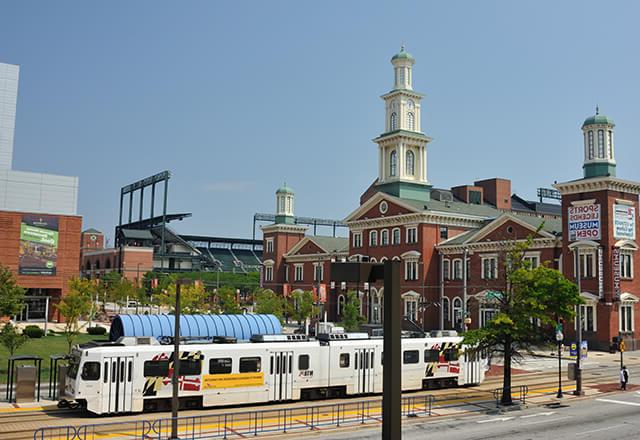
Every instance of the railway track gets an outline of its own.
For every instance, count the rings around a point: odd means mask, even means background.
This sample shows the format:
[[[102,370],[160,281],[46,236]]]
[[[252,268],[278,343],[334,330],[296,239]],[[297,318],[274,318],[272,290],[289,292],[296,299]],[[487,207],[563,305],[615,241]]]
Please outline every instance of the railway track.
[[[0,438],[4,440],[32,440],[35,429],[45,426],[75,426],[117,422],[121,423],[118,431],[124,432],[133,429],[135,423],[144,420],[152,423],[156,420],[170,418],[170,412],[146,413],[143,418],[140,414],[121,416],[97,416],[83,410],[60,409],[56,409],[7,413],[0,414]],[[404,394],[408,396],[420,397],[426,395],[435,396],[434,408],[467,404],[493,402],[493,390],[502,386],[502,376],[487,377],[481,385],[473,387],[419,391]],[[557,370],[550,369],[545,371],[529,372],[512,376],[512,388],[522,385],[528,385],[529,396],[549,394],[549,402],[555,401],[555,389],[557,389]],[[238,406],[200,410],[185,410],[180,412],[181,416],[198,416],[241,413],[252,411],[273,410],[303,406],[313,406],[314,402],[293,402],[284,404],[264,404],[248,406]],[[605,383],[617,383],[618,366],[600,365],[595,368],[583,371],[583,386]],[[361,401],[375,401],[380,399],[379,395],[361,397],[316,401],[318,405],[327,405],[345,403],[356,400]],[[100,431],[100,435],[106,435],[110,433]],[[573,381],[570,386],[564,388],[573,389]]]

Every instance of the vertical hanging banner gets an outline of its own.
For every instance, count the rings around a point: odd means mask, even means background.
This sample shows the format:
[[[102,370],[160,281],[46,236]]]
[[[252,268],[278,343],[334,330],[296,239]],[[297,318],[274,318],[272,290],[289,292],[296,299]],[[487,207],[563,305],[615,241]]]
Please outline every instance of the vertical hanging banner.
[[[636,233],[635,228],[635,207],[623,204],[613,204],[614,226],[614,238],[635,240]]]
[[[21,223],[19,257],[19,274],[24,275],[56,275],[58,241],[59,236],[58,229],[58,218],[54,217],[33,215],[23,215]]]
[[[597,252],[598,258],[598,295],[601,300],[604,296],[604,270],[603,253],[603,249],[600,245]]]
[[[600,240],[600,233],[601,213],[600,204],[586,204],[588,205],[570,206],[568,209],[568,232],[570,241],[585,240]]]
[[[612,261],[613,277],[613,281],[614,299],[617,300],[620,298],[620,280],[621,276],[620,269],[620,248],[614,247],[612,250]]]

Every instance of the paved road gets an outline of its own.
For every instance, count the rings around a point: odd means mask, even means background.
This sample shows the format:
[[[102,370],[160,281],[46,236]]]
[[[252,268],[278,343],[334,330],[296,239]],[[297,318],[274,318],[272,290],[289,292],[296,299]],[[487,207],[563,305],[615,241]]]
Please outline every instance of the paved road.
[[[539,407],[508,411],[491,415],[487,414],[462,418],[409,422],[404,423],[403,440],[434,438],[444,438],[454,440],[516,439],[520,440],[569,439],[619,440],[640,438],[640,392],[619,392],[599,398],[574,401],[569,405],[561,405],[557,407]],[[355,440],[380,438],[380,428],[374,428],[304,436],[313,439],[344,439]]]

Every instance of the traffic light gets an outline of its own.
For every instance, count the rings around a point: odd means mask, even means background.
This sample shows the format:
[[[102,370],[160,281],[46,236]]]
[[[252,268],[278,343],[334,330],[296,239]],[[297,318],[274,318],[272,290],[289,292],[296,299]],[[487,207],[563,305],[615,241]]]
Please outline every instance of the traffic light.
[[[625,344],[624,340],[620,340],[619,345],[618,343],[618,348],[621,353],[625,351]]]

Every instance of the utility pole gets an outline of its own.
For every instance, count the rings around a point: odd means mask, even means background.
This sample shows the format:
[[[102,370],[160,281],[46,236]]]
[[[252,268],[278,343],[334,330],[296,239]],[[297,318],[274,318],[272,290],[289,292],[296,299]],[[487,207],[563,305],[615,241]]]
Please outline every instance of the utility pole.
[[[179,354],[180,334],[180,293],[181,285],[190,283],[192,281],[178,279],[176,282],[176,295],[174,317],[175,321],[174,330],[174,343],[173,362],[172,385],[172,409],[171,432],[170,440],[175,440],[179,439],[178,434],[178,421],[179,399],[179,382],[178,378],[180,369],[180,358]]]
[[[466,247],[463,252],[463,312],[463,332],[467,332],[467,318],[468,314],[467,305],[467,296],[468,284],[467,280],[468,276],[467,266],[468,250]]]

